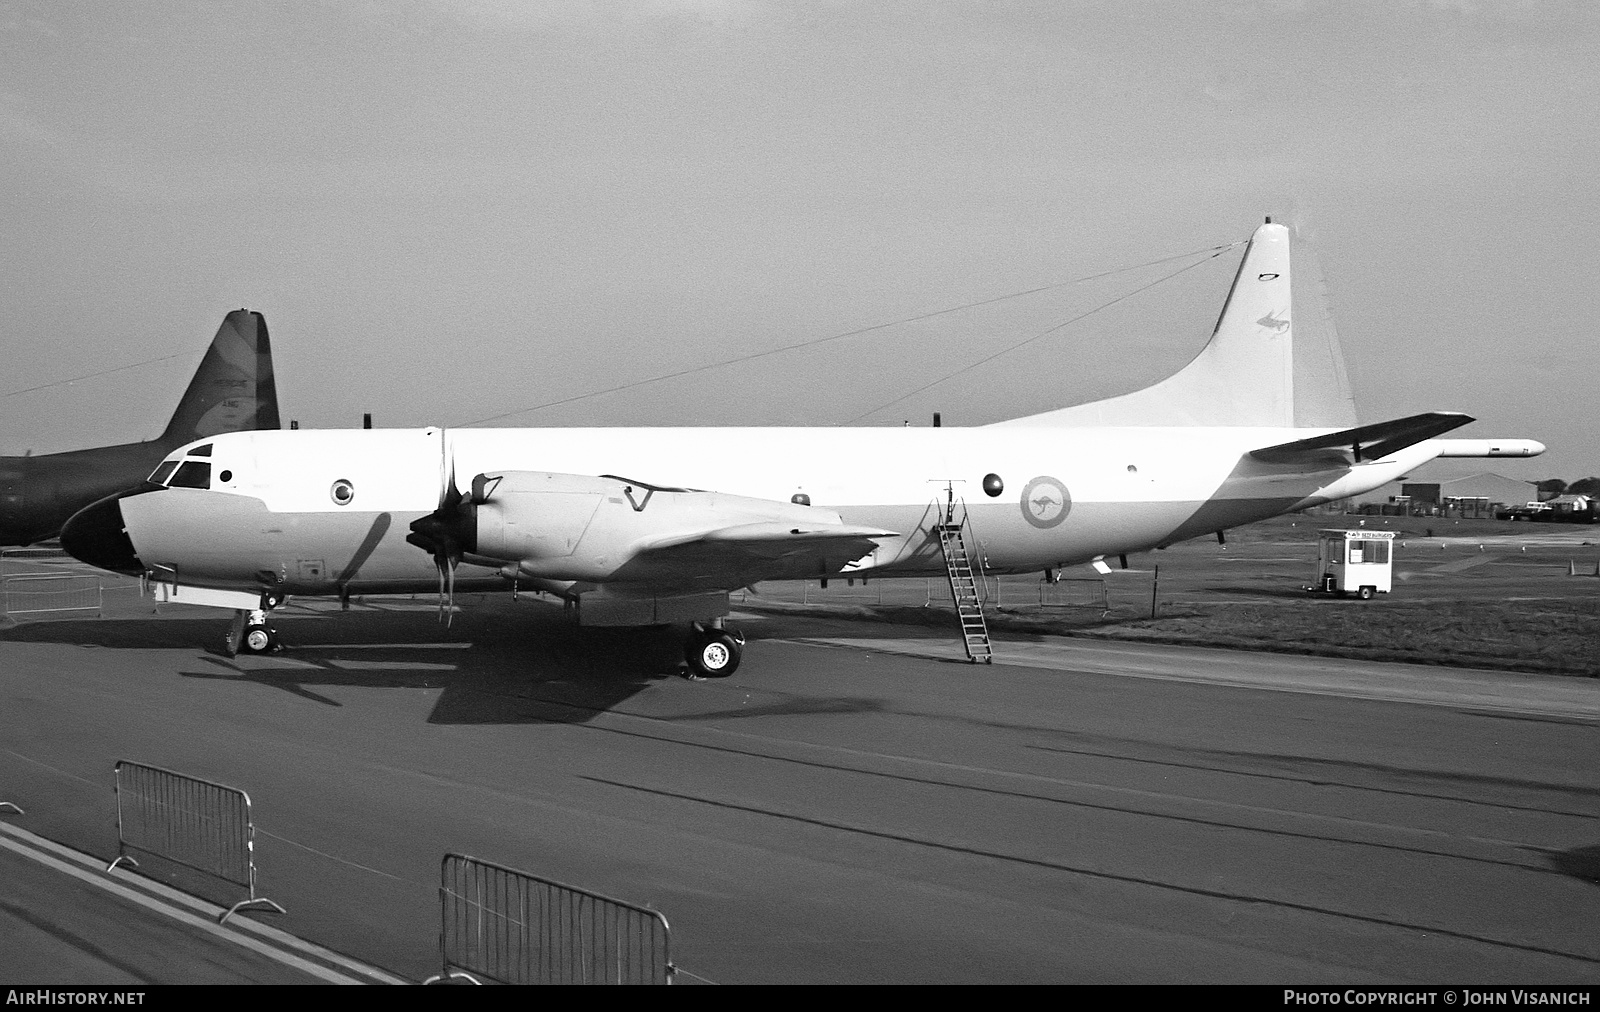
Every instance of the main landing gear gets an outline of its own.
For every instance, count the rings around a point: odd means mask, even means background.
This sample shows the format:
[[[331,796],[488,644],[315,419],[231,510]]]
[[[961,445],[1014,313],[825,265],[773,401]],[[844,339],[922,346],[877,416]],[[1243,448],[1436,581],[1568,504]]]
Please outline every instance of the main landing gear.
[[[685,656],[692,677],[719,678],[730,676],[737,670],[741,660],[745,639],[742,633],[730,632],[723,627],[720,620],[716,620],[712,625],[708,626],[697,622],[692,625],[685,651]]]
[[[224,648],[226,655],[231,657],[240,654],[266,654],[281,650],[277,632],[268,622],[268,613],[282,601],[274,595],[268,594],[262,596],[261,607],[253,610],[238,609],[227,634]]]

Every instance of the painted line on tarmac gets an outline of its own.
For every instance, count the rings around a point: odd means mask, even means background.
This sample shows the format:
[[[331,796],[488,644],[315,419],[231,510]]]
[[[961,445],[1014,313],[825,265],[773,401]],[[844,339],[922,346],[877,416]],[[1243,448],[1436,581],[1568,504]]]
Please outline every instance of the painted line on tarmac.
[[[993,644],[995,664],[1221,686],[1532,715],[1600,720],[1600,687],[1593,679],[1471,669],[1236,650],[1212,647],[1107,641],[1066,644],[1009,644],[998,640]],[[968,661],[959,643],[942,640],[829,637],[793,637],[781,642],[871,651],[943,661]],[[1197,670],[1193,656],[1183,657],[1181,653],[1231,662],[1228,674]],[[1258,670],[1248,671],[1243,665],[1253,662]]]
[[[0,846],[147,908],[315,976],[326,983],[357,984],[372,982],[403,985],[404,980],[272,927],[242,917],[233,923],[282,946],[294,949],[362,976],[365,980],[345,975],[242,933],[232,927],[216,923],[224,908],[117,868],[108,874],[122,881],[109,881],[101,860],[9,824],[0,821]],[[180,904],[207,915],[198,916],[171,904]]]
[[[104,788],[104,783],[91,780],[50,765],[37,759],[17,753],[9,749],[0,749],[8,755],[43,768],[66,778],[100,789]]]
[[[267,831],[257,827],[254,831],[259,835],[269,837],[283,843],[350,867],[406,884],[432,887],[427,883],[421,883],[316,849],[300,842]]]

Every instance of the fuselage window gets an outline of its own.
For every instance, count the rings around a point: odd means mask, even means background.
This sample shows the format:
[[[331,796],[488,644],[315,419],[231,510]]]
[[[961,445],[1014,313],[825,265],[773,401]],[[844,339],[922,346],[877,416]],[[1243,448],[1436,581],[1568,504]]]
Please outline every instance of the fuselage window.
[[[170,460],[168,461],[163,461],[150,476],[148,481],[154,484],[165,484],[168,478],[177,466],[179,462]]]
[[[211,471],[211,463],[201,461],[184,461],[178,468],[168,483],[168,487],[177,487],[206,489],[210,487]]]
[[[191,457],[210,457],[212,450],[212,444],[204,444],[185,451],[185,455]]]

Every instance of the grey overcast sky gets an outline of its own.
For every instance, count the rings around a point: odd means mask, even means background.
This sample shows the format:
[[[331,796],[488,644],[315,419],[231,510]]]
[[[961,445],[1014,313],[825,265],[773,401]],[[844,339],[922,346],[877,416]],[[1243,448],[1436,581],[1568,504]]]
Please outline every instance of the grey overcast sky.
[[[0,393],[174,355],[101,378],[0,398],[0,453],[46,452],[158,433],[224,312],[243,305],[267,316],[285,417],[313,426],[460,424],[646,378],[1246,238],[1264,214],[1297,226],[1321,256],[1363,421],[1441,408],[1480,418],[1459,435],[1538,437],[1552,448],[1540,461],[1482,463],[1518,478],[1600,474],[1600,243],[1600,4],[1496,2],[839,3],[678,2],[44,2],[0,2],[0,348]],[[508,425],[928,423],[977,424],[1130,389],[1176,369],[1204,343],[1238,257],[1180,261],[502,419]],[[906,399],[890,401],[1193,263],[1179,276]]]

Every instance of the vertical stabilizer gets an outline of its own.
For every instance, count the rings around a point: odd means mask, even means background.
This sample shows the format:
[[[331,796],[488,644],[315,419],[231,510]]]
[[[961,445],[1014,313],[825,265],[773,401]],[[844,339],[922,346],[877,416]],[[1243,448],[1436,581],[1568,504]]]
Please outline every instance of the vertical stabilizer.
[[[1295,379],[1289,228],[1269,222],[1255,229],[1211,338],[1196,358],[1174,375],[1150,387],[1123,395],[997,424],[1085,426],[1256,426],[1291,427],[1295,425]]]
[[[160,441],[174,446],[223,432],[257,429],[278,429],[280,424],[267,327],[261,314],[242,309],[227,314]]]
[[[1292,299],[1294,355],[1294,406],[1295,424],[1300,427],[1352,428],[1358,424],[1358,418],[1324,278],[1313,246],[1299,240],[1295,252],[1295,279]]]

